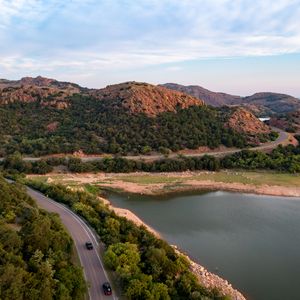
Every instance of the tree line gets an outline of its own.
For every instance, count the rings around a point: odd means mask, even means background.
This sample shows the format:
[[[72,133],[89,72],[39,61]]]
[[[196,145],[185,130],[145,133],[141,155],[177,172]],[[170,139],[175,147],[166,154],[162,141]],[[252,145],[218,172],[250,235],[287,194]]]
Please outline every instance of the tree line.
[[[181,155],[175,158],[170,158],[166,157],[162,159],[153,161],[132,160],[117,156],[94,161],[84,162],[78,158],[50,158],[33,162],[26,161],[22,160],[21,154],[14,154],[7,157],[0,163],[0,167],[8,172],[44,174],[52,171],[53,167],[61,165],[66,166],[70,172],[82,173],[87,172],[110,172],[121,173],[142,171],[145,172],[175,172],[201,170],[217,171],[221,169],[272,170],[283,172],[296,173],[300,173],[300,146],[289,145],[284,147],[280,145],[269,153],[265,153],[260,151],[245,150],[219,158],[213,156],[207,155],[200,157],[188,157]]]
[[[19,184],[9,184],[0,176],[0,289],[0,299],[13,300],[31,299],[32,300],[50,300],[55,299],[59,300],[84,299],[86,288],[86,284],[84,280],[82,269],[72,263],[73,243],[71,238],[64,228],[59,218],[56,214],[51,214],[39,209],[33,199],[28,196],[23,186]]]

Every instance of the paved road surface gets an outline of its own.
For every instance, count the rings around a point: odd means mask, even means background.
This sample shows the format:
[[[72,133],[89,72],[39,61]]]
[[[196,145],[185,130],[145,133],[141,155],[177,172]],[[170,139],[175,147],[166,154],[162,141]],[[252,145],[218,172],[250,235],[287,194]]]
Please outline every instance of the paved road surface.
[[[96,235],[83,221],[83,220],[70,210],[64,206],[60,204],[38,192],[28,188],[28,194],[37,201],[38,206],[50,212],[54,212],[59,214],[63,223],[71,235],[77,250],[78,255],[82,266],[83,267],[86,280],[90,286],[88,292],[90,300],[96,300],[105,299],[109,300],[113,299],[117,299],[114,295],[110,296],[105,296],[102,289],[102,282],[109,281],[99,254],[99,243]],[[85,241],[91,241],[94,246],[94,250],[87,250],[85,246]]]

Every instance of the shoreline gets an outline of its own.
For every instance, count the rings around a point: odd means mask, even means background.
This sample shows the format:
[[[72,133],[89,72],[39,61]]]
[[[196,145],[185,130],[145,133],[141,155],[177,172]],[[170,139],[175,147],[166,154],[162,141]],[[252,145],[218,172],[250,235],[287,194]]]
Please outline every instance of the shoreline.
[[[135,214],[131,211],[127,209],[117,207],[112,205],[110,201],[106,198],[105,198],[98,196],[98,199],[108,206],[108,208],[114,211],[118,216],[123,217],[124,217],[139,226],[143,226],[156,237],[160,239],[162,238],[160,234],[150,226],[147,224],[142,220]]]
[[[261,172],[227,171],[223,172],[190,172],[147,173],[143,172],[127,173],[54,173],[44,175],[32,175],[31,178],[40,178],[50,183],[60,183],[71,187],[76,186],[83,190],[93,186],[99,188],[121,193],[129,193],[154,196],[166,195],[191,192],[195,193],[203,191],[215,191],[219,190],[224,191],[286,197],[300,197],[300,176],[281,173]],[[229,295],[232,300],[243,300],[247,299],[226,280],[211,272],[198,263],[194,261],[183,251],[176,246],[171,245],[177,253],[184,256],[190,263],[190,269],[198,279],[200,284],[209,289],[217,288],[224,295]],[[158,238],[163,239],[163,237],[154,229],[147,224],[130,210],[116,207],[112,205],[108,199],[99,197],[112,210],[118,215],[127,219],[139,226],[143,226]]]
[[[208,175],[216,173],[214,172],[183,172],[179,173],[175,172],[169,173],[146,173],[141,172],[137,173],[129,173],[125,174],[119,173],[113,175],[114,181],[105,183],[103,182],[97,184],[98,187],[116,192],[138,194],[149,196],[161,196],[187,192],[220,191],[235,192],[260,195],[271,196],[294,197],[300,197],[300,175],[299,178],[299,186],[293,186],[273,184],[254,184],[249,180],[250,183],[216,181],[208,179],[194,179],[193,176],[209,174]],[[154,177],[158,174],[167,178],[174,176],[184,180],[185,181],[180,181],[180,180],[169,183],[150,183],[146,184],[122,180],[118,180],[118,177],[129,176],[144,176],[149,178]],[[107,174],[108,178],[112,174]]]
[[[206,288],[210,290],[217,288],[223,296],[229,295],[232,300],[246,300],[246,298],[226,280],[215,274],[209,271],[204,267],[198,263],[194,261],[185,253],[181,250],[175,245],[171,245],[177,254],[184,256],[190,264],[190,269],[192,273],[196,276],[200,284]],[[155,236],[160,239],[164,239],[157,231],[147,224],[131,211],[127,209],[120,208],[112,205],[108,199],[102,197],[98,197],[100,201],[107,205],[109,209],[113,210],[118,216],[124,217],[139,226],[143,226]]]
[[[295,197],[300,197],[300,188],[296,188],[296,190],[292,190],[295,188],[285,187],[274,185],[270,186],[268,185],[264,185],[257,187],[252,185],[240,184],[231,183],[233,184],[219,183],[221,184],[211,181],[203,181],[199,184],[198,182],[189,186],[178,186],[177,188],[166,190],[168,191],[161,190],[157,190],[153,193],[151,190],[145,191],[140,190],[134,191],[130,188],[121,189],[120,185],[109,184],[99,184],[99,187],[105,190],[117,193],[121,193],[138,194],[148,196],[170,196],[176,194],[182,193],[186,193],[209,192],[219,191],[252,194],[263,196],[286,197],[290,198]]]
[[[189,192],[193,193],[209,191],[223,191],[244,193],[271,196],[294,197],[300,197],[300,175],[279,173],[263,172],[227,171],[219,172],[189,171],[187,172],[149,173],[144,172],[122,173],[51,173],[44,175],[31,175],[26,177],[35,179],[38,178],[44,179],[50,183],[54,182],[70,185],[93,185],[108,191],[124,193],[137,194],[149,196],[162,196]]]

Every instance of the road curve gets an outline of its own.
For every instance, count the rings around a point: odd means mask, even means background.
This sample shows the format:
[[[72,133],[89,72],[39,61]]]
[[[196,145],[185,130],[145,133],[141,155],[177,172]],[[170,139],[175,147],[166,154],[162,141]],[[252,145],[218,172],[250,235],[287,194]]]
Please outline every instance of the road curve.
[[[280,129],[275,127],[271,127],[273,131],[275,131],[279,134],[278,138],[274,141],[268,142],[252,148],[244,148],[250,150],[268,151],[273,149],[280,145],[286,145],[290,143],[291,134],[288,133]],[[198,153],[187,153],[183,155],[186,157],[199,157],[207,155],[218,157],[222,157],[226,155],[236,153],[241,151],[244,149],[229,149],[227,150],[221,150]],[[165,158],[165,156],[161,154],[156,154],[152,155],[135,155],[121,156],[124,158],[130,160],[134,160],[153,161]],[[90,155],[87,157],[79,157],[83,162],[87,162],[101,160],[108,155]],[[36,161],[47,158],[46,156],[44,157],[24,157],[24,161]],[[168,158],[176,158],[178,155],[178,153],[172,153],[168,155]],[[3,161],[4,158],[0,158],[0,161]],[[47,157],[52,157],[50,155]],[[68,158],[68,155],[65,156]]]
[[[268,142],[252,148],[244,148],[250,150],[267,151],[271,150],[275,148],[280,144],[285,145],[289,144],[290,134],[278,128],[271,127],[273,131],[275,131],[279,134],[278,138],[274,141]],[[183,155],[186,157],[199,157],[207,155],[218,157],[222,157],[226,155],[236,153],[241,151],[245,149],[230,149],[226,150],[221,150],[198,153],[187,153]],[[165,156],[161,154],[154,154],[156,155],[151,155],[121,156],[126,159],[133,160],[153,161],[165,158]],[[99,160],[103,159],[103,156],[95,155],[96,156],[80,157],[83,162],[86,162],[95,160]],[[168,155],[168,158],[174,158],[178,157],[178,153],[172,153]]]
[[[84,272],[85,278],[89,286],[88,292],[90,300],[113,299],[117,299],[114,295],[110,296],[105,296],[102,289],[102,282],[109,281],[99,254],[99,246],[98,237],[82,219],[65,206],[28,187],[27,190],[28,194],[37,202],[38,206],[49,212],[59,213],[62,222],[70,234],[73,240]],[[93,250],[87,250],[84,243],[90,240],[93,244],[94,248]]]

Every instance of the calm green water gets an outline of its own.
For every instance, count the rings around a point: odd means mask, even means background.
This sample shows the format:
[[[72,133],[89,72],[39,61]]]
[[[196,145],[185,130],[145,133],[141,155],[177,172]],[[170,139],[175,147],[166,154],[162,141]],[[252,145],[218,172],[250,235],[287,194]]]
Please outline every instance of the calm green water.
[[[159,232],[169,242],[176,245],[187,253],[196,261],[228,280],[250,299],[265,300],[289,300],[300,299],[300,198],[292,198],[261,196],[222,192],[212,192],[199,195],[178,195],[170,197],[129,196],[109,193],[108,198],[114,205],[131,210],[147,223]]]

